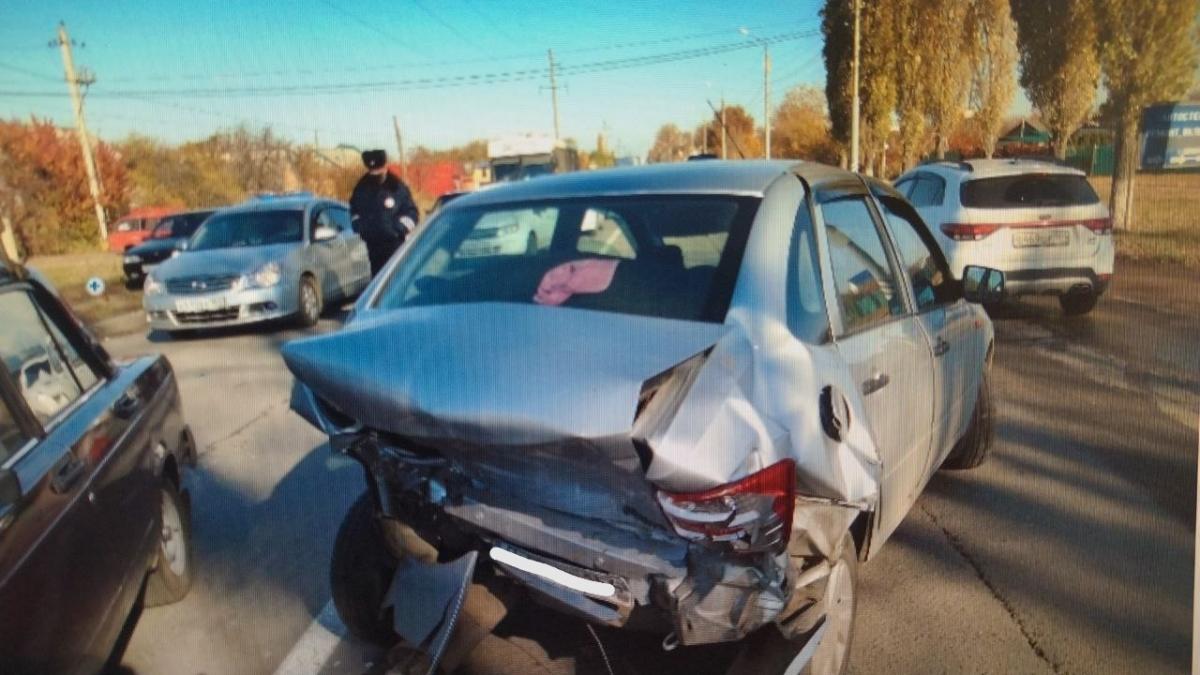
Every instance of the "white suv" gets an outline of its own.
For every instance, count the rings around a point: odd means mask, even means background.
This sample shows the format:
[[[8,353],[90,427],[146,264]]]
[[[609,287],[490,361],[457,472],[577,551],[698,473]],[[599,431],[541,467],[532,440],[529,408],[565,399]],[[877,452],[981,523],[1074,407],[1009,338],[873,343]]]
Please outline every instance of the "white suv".
[[[934,233],[956,278],[961,278],[964,267],[973,263],[1005,271],[1007,295],[1056,294],[1066,315],[1077,315],[1089,313],[1107,288],[1113,274],[1114,253],[1111,219],[1107,210],[1081,171],[1048,162],[1022,159],[997,159],[933,163],[920,166],[897,178],[894,186],[908,198]]]

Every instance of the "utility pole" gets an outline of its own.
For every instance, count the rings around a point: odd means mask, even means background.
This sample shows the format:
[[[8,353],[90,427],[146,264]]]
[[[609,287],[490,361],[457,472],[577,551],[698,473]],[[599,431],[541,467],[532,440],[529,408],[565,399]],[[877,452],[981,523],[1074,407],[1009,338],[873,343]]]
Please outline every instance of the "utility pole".
[[[726,121],[725,112],[726,108],[724,99],[722,96],[720,114],[721,132],[721,156],[723,160],[727,159],[727,144]]]
[[[554,124],[554,136],[557,141],[560,137],[560,123],[557,93],[558,87],[556,81],[556,66],[552,49],[548,49],[549,69],[550,88],[552,96],[552,101]]]
[[[397,116],[393,114],[393,122],[398,154],[398,160],[400,164],[401,177],[407,183],[406,160],[401,131]]]
[[[860,0],[854,0],[854,16],[852,82],[851,151],[850,170],[857,172],[859,168],[859,158],[860,154],[859,143],[860,101],[859,67],[860,63]]]
[[[57,43],[62,54],[65,76],[72,102],[76,123],[76,129],[80,144],[91,195],[97,218],[102,248],[107,246],[107,219],[103,207],[98,173],[83,112],[83,102],[80,90],[80,84],[88,85],[94,82],[94,77],[89,75],[82,78],[77,76],[73,61],[72,46],[65,24],[60,22],[57,35]]]
[[[765,159],[771,159],[771,130],[770,107],[770,73],[771,65],[768,45],[765,41],[763,45],[764,51],[764,114],[765,136]]]

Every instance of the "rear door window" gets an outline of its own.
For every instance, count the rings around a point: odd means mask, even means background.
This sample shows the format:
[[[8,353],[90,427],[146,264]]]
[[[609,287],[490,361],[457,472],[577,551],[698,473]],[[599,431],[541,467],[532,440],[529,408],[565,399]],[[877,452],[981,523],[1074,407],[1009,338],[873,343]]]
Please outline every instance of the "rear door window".
[[[892,316],[902,315],[907,310],[897,289],[896,276],[877,226],[863,197],[846,197],[823,203],[821,207],[828,241],[833,279],[846,333],[854,332],[888,320]]]
[[[1085,177],[1068,174],[1023,174],[1016,175],[974,179],[963,183],[961,187],[961,201],[963,206],[973,208],[1002,209],[1093,205],[1099,203],[1099,198]]]

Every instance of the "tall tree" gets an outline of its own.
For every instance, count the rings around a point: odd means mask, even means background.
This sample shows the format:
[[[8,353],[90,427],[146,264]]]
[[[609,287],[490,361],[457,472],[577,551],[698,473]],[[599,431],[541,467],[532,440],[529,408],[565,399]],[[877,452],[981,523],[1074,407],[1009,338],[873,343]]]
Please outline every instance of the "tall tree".
[[[1200,36],[1197,22],[1200,0],[1177,0],[1150,2],[1143,0],[1095,0],[1101,48],[1100,61],[1109,98],[1107,104],[1117,122],[1115,154],[1116,159],[1109,207],[1117,229],[1132,227],[1133,179],[1138,160],[1138,126],[1144,107],[1152,102],[1182,97],[1187,91],[1197,64],[1197,40]]]
[[[896,115],[899,123],[898,138],[903,167],[906,171],[926,152],[928,144],[928,129],[925,116],[924,104],[930,84],[924,68],[923,54],[938,48],[937,37],[923,22],[923,0],[895,0],[893,9],[894,39],[905,47],[895,62],[895,79],[897,91]]]
[[[936,136],[936,156],[940,159],[944,158],[951,135],[962,117],[971,76],[970,61],[962,56],[969,51],[967,21],[970,0],[926,0],[917,4],[921,30],[926,32],[925,44],[937,46],[922,50],[922,73],[928,80],[928,89],[925,94],[925,113],[931,130]]]
[[[656,135],[655,140],[647,155],[647,163],[658,163],[680,161],[686,159],[692,147],[692,140],[690,134],[680,129],[674,124],[667,123],[660,127]]]
[[[48,120],[33,119],[28,122],[16,121],[0,121],[0,201],[0,218],[9,220],[20,248],[27,255],[57,253],[94,246],[95,217],[79,144],[72,134],[58,128]],[[109,144],[96,140],[93,146],[101,179],[101,204],[109,216],[122,214],[128,205],[128,176],[120,159]]]
[[[860,96],[861,102],[860,137],[864,169],[869,174],[884,170],[879,161],[883,158],[892,127],[893,116],[897,103],[897,90],[895,76],[896,63],[904,44],[895,38],[895,3],[877,1],[862,3],[860,21]]]
[[[970,102],[974,113],[973,121],[986,157],[991,158],[1007,112],[1015,93],[1014,72],[1017,58],[1016,29],[1009,0],[974,0],[968,21],[969,30],[974,39],[971,62],[973,71],[970,92]]]
[[[824,43],[822,52],[826,71],[826,95],[833,139],[841,146],[842,162],[844,166],[850,138],[852,107],[853,10],[852,0],[826,0],[821,12]]]
[[[1063,0],[1056,2],[1041,0],[1011,0],[1013,16],[1016,22],[1021,85],[1051,134],[1051,143],[1056,156],[1064,160],[1070,138],[1086,119],[1093,106],[1099,75],[1099,65],[1096,52],[1097,32],[1092,0]]]
[[[801,159],[831,164],[838,162],[839,148],[830,135],[830,127],[824,93],[815,87],[801,85],[793,88],[787,92],[782,103],[775,110],[772,118],[773,134],[773,151],[779,158]]]

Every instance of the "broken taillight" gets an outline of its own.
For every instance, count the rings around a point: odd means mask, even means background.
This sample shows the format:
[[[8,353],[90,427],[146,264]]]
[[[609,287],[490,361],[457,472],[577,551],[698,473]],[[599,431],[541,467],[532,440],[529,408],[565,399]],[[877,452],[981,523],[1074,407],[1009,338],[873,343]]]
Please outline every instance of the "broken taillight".
[[[738,553],[777,552],[786,548],[790,536],[795,496],[795,461],[787,458],[743,479],[701,492],[677,493],[659,490],[656,497],[678,535],[691,540],[723,545]]]

